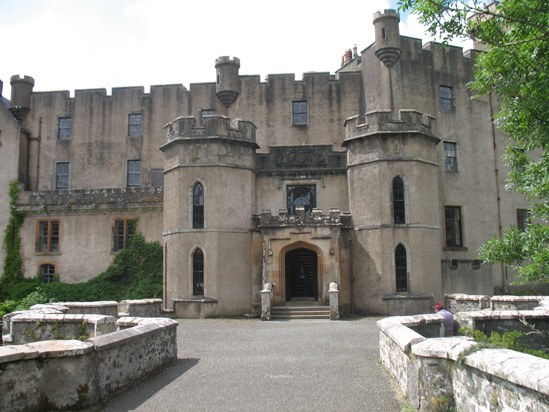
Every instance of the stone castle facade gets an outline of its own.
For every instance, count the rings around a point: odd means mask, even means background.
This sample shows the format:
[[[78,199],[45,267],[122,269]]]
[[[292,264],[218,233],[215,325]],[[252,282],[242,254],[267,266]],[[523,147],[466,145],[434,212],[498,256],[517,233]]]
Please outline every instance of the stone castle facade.
[[[57,272],[63,282],[82,282],[105,270],[116,253],[125,248],[132,233],[137,229],[149,240],[160,241],[164,249],[164,302],[180,301],[188,316],[240,315],[259,310],[263,284],[274,283],[274,303],[281,306],[298,299],[325,305],[330,282],[338,284],[340,309],[345,313],[409,314],[430,312],[432,300],[441,300],[444,293],[491,294],[514,279],[504,266],[486,267],[477,260],[478,246],[511,224],[525,224],[527,203],[518,195],[504,190],[507,168],[500,160],[509,139],[492,125],[492,115],[498,110],[495,96],[473,99],[466,85],[472,78],[476,52],[430,43],[398,34],[399,13],[389,10],[374,16],[376,42],[359,53],[349,53],[337,73],[305,73],[301,81],[288,74],[270,75],[263,83],[258,76],[239,75],[240,60],[226,57],[217,58],[215,83],[152,86],[148,94],[142,87],[114,88],[109,96],[104,89],[49,92],[33,92],[34,78],[13,76],[11,103],[0,105],[1,224],[4,229],[9,212],[8,183],[18,179],[24,187],[16,207],[27,213],[21,232],[24,276],[42,275],[46,282]]]

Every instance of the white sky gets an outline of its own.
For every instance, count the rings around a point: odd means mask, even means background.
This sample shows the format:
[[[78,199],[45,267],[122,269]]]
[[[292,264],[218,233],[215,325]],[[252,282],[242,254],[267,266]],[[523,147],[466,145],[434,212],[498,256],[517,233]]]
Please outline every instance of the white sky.
[[[262,81],[267,74],[294,73],[299,80],[304,72],[312,71],[333,73],[339,68],[344,51],[357,44],[359,53],[374,41],[373,13],[388,8],[396,8],[396,0],[344,0],[340,3],[315,0],[278,0],[274,1],[222,0],[0,0],[0,78],[4,83],[3,97],[11,98],[9,80],[13,74],[29,75],[35,78],[35,91],[70,90],[72,96],[75,89],[106,88],[109,95],[112,87],[144,86],[147,93],[150,85],[181,83],[188,87],[192,83],[215,82],[215,58],[226,55],[239,57],[241,61],[240,75],[261,75]],[[428,40],[415,16],[401,16],[400,33]]]

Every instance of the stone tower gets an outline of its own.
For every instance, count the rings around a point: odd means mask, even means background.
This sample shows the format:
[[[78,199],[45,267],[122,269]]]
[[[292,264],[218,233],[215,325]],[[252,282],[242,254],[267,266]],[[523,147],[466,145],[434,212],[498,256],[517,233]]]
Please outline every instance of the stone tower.
[[[226,55],[217,59],[215,64],[216,70],[216,96],[223,104],[227,108],[236,100],[239,95],[240,88],[239,81],[239,76],[240,60],[236,57],[232,59]]]
[[[176,315],[179,307],[185,310],[185,315],[209,316],[245,313],[250,308],[252,295],[251,286],[252,250],[251,217],[256,208],[254,157],[257,146],[255,139],[255,126],[249,122],[238,120],[231,124],[230,119],[223,116],[208,116],[198,127],[194,117],[180,117],[167,125],[168,133],[167,141],[161,148],[165,156],[164,183],[164,228],[163,233],[165,261],[165,301],[169,302],[175,299],[180,303],[175,305]]]
[[[10,78],[11,90],[11,111],[18,120],[24,120],[31,108],[31,96],[34,85],[34,79],[29,76],[24,76],[22,79],[19,75],[15,75]]]
[[[440,242],[441,238],[439,196],[439,179],[437,145],[441,139],[434,136],[431,126],[432,118],[411,110],[401,110],[399,114],[400,120],[394,121],[389,111],[370,112],[363,118],[357,116],[346,120],[346,137],[343,144],[347,149],[349,204],[355,227],[353,245],[354,294],[361,300],[357,309],[372,313],[389,313],[400,314],[405,306],[407,313],[421,313],[428,307],[433,296],[441,298]]]

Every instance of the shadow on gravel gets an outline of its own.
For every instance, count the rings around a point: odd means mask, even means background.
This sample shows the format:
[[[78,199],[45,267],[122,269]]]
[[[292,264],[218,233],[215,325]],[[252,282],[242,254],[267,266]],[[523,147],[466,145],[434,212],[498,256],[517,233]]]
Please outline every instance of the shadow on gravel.
[[[121,412],[125,412],[134,410],[172,382],[188,371],[199,363],[201,359],[193,358],[188,358],[184,359],[177,359],[163,366],[138,382],[113,393],[107,400],[85,411],[86,412],[107,412],[112,411]]]

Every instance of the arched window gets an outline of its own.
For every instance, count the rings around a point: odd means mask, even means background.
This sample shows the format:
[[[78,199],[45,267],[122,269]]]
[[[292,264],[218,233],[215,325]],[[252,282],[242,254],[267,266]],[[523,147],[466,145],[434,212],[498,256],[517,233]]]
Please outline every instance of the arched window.
[[[192,219],[193,223],[193,228],[204,228],[204,189],[201,183],[196,183],[193,189],[193,209],[192,213],[193,213]]]
[[[408,286],[407,263],[406,248],[400,243],[395,250],[395,257],[396,279],[396,292],[408,292]]]
[[[193,265],[193,296],[204,296],[204,257],[203,253],[201,249],[197,249],[192,255]]]
[[[42,264],[40,267],[40,272],[41,278],[44,283],[50,283],[53,281],[55,272],[55,266],[52,264]]]
[[[392,188],[393,212],[393,218],[394,224],[405,224],[405,211],[404,188],[404,184],[402,179],[398,176],[393,179]]]

